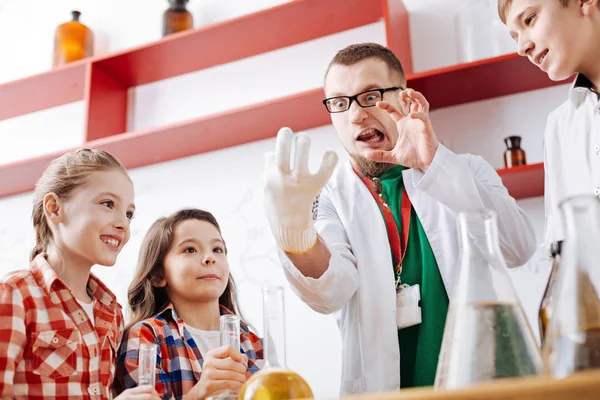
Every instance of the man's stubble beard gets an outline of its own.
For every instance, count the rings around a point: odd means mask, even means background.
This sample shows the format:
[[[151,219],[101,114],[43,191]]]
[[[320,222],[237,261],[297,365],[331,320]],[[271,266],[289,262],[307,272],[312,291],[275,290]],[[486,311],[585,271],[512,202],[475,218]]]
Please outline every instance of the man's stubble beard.
[[[377,162],[355,154],[349,154],[354,164],[360,173],[364,176],[370,179],[379,177],[386,171],[394,166],[394,164],[388,163]]]
[[[389,169],[395,166],[395,164],[374,161],[359,155],[350,153],[350,156],[354,164],[360,173],[364,176],[370,179],[379,177],[385,172]],[[390,144],[389,148],[385,148],[386,151],[390,151],[395,147]]]

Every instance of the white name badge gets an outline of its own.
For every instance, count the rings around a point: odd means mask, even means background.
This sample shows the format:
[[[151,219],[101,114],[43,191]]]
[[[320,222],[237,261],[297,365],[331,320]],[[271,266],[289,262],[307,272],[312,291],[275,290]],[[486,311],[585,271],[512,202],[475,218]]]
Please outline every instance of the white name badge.
[[[422,321],[421,309],[419,305],[420,297],[420,292],[419,285],[417,284],[412,286],[404,285],[397,293],[396,304],[397,308],[396,313],[396,317],[397,327],[400,329],[420,324]]]

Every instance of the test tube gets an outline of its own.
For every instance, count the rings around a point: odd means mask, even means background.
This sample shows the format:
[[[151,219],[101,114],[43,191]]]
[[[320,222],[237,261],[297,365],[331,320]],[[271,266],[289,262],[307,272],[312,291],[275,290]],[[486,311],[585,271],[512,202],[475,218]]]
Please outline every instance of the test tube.
[[[235,315],[222,315],[220,318],[220,345],[222,346],[229,345],[233,348],[239,351],[240,349],[240,318]]]
[[[155,386],[155,376],[156,370],[157,352],[158,346],[153,343],[145,343],[139,345],[139,361],[138,384],[139,386],[146,385]]]
[[[233,349],[240,350],[240,318],[235,315],[222,315],[220,318],[220,346],[230,345]],[[234,400],[239,398],[239,390],[230,390],[229,389],[214,394],[206,398],[206,400]]]

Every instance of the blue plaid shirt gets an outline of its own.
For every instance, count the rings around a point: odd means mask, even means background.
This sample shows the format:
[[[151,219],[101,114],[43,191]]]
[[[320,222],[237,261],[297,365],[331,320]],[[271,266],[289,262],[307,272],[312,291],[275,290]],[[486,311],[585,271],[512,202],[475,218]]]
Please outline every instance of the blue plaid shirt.
[[[171,303],[170,304],[155,316],[140,322],[131,327],[124,335],[117,359],[115,380],[113,389],[116,395],[127,389],[137,387],[138,371],[138,353],[139,345],[145,343],[156,343],[159,347],[157,358],[157,372],[155,388],[159,395],[164,399],[180,399],[195,386],[200,379],[203,363],[203,358],[193,338],[177,315]],[[248,377],[259,370],[264,366],[262,341],[257,335],[251,332],[246,324],[241,323],[240,336],[241,353],[248,357]],[[221,306],[221,315],[233,313]]]

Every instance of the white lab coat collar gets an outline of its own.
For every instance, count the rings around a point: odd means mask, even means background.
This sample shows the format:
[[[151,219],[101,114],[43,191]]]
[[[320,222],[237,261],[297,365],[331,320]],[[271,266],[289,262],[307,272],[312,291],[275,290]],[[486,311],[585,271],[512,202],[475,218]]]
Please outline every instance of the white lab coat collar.
[[[589,79],[582,74],[577,74],[573,82],[569,91],[569,98],[572,105],[576,108],[580,107],[585,101],[586,97],[592,90],[591,81],[590,83]]]

